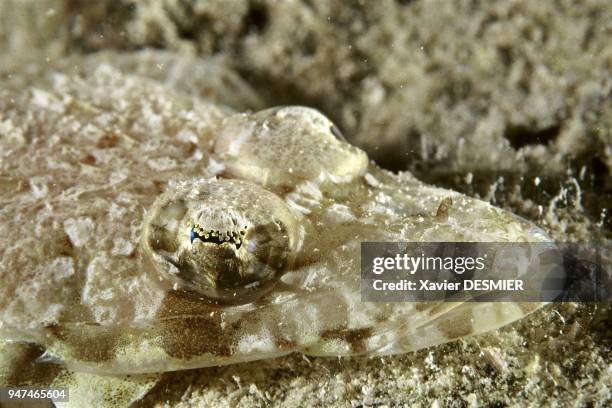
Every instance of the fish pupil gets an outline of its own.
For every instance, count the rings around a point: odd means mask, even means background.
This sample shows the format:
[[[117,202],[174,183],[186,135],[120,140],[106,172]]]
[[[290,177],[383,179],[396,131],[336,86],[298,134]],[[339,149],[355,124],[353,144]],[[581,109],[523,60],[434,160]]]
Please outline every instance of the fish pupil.
[[[213,243],[219,245],[223,243],[230,243],[234,245],[239,250],[243,242],[242,237],[245,233],[245,231],[227,233],[224,235],[218,231],[213,232],[212,230],[207,234],[198,232],[194,227],[190,231],[190,242],[193,244],[194,239],[198,239],[205,243]],[[231,239],[224,239],[228,237]]]

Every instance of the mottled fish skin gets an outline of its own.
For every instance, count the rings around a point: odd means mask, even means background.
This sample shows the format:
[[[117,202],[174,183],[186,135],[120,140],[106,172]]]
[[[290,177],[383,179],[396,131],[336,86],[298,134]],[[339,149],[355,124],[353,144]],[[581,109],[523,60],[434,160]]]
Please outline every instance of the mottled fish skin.
[[[64,366],[51,362],[40,361],[41,348],[35,345],[19,342],[4,341],[0,340],[0,386],[13,388],[36,387],[43,389],[53,389],[58,391],[67,390],[67,395],[61,400],[54,401],[55,407],[90,407],[105,408],[126,407],[145,396],[157,382],[161,375],[156,373],[136,375],[101,375],[71,371]],[[32,400],[21,405],[9,404],[9,406],[49,406],[46,402],[37,403]]]
[[[466,241],[505,242],[550,241],[538,228],[512,214],[456,192],[425,185],[406,172],[394,174],[376,167],[363,151],[345,142],[333,124],[318,111],[303,107],[279,107],[252,113],[236,113],[152,80],[125,74],[105,64],[84,78],[57,73],[48,89],[0,90],[0,235],[7,238],[0,243],[0,335],[7,339],[37,343],[71,370],[112,374],[146,373],[235,363],[278,356],[297,351],[310,355],[385,355],[403,353],[501,327],[539,308],[542,303],[365,303],[360,298],[360,241]],[[222,261],[233,274],[230,280],[220,272]]]

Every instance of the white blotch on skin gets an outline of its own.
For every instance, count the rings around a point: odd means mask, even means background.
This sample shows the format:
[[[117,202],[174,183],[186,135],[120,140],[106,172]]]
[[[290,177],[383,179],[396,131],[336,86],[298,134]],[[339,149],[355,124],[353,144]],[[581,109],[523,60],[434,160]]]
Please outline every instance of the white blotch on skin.
[[[354,214],[351,211],[346,205],[338,204],[334,204],[329,207],[326,215],[329,220],[333,222],[346,222],[353,221],[355,218]]]
[[[147,164],[153,171],[165,171],[173,169],[177,165],[175,160],[168,157],[162,157],[154,159],[148,159]]]
[[[93,221],[88,217],[81,217],[79,218],[71,218],[66,220],[63,225],[65,231],[68,235],[71,242],[75,247],[82,247],[86,245],[90,238],[93,232],[94,226]]]
[[[133,251],[134,249],[134,245],[129,241],[122,238],[118,238],[114,243],[114,245],[111,251],[111,254],[115,256],[120,255],[126,256],[130,255]]]

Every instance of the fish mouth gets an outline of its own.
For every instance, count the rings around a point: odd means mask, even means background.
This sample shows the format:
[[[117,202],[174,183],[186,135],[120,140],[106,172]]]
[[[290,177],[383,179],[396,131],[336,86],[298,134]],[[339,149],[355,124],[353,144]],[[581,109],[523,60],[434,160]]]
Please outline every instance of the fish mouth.
[[[210,243],[218,245],[221,245],[225,243],[230,244],[235,246],[236,250],[240,249],[240,248],[244,242],[244,237],[246,234],[246,225],[243,230],[235,231],[221,231],[212,229],[208,230],[203,228],[197,224],[190,229],[189,237],[191,245],[197,239],[204,243]]]

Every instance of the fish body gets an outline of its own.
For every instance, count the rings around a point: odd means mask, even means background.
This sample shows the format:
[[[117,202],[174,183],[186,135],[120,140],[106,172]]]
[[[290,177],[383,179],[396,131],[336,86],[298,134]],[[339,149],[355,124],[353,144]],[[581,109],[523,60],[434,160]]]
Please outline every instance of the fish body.
[[[47,87],[0,91],[0,246],[0,337],[13,342],[35,344],[70,372],[109,375],[144,374],[270,358],[294,352],[320,356],[385,355],[404,353],[501,327],[541,307],[543,303],[408,302],[380,303],[360,301],[360,243],[368,241],[433,242],[550,242],[549,238],[535,225],[482,201],[448,190],[426,185],[407,172],[396,174],[378,168],[363,151],[347,143],[333,123],[317,110],[292,105],[242,113],[168,85],[167,81],[122,73],[119,69],[103,64],[85,76],[56,73]]]

